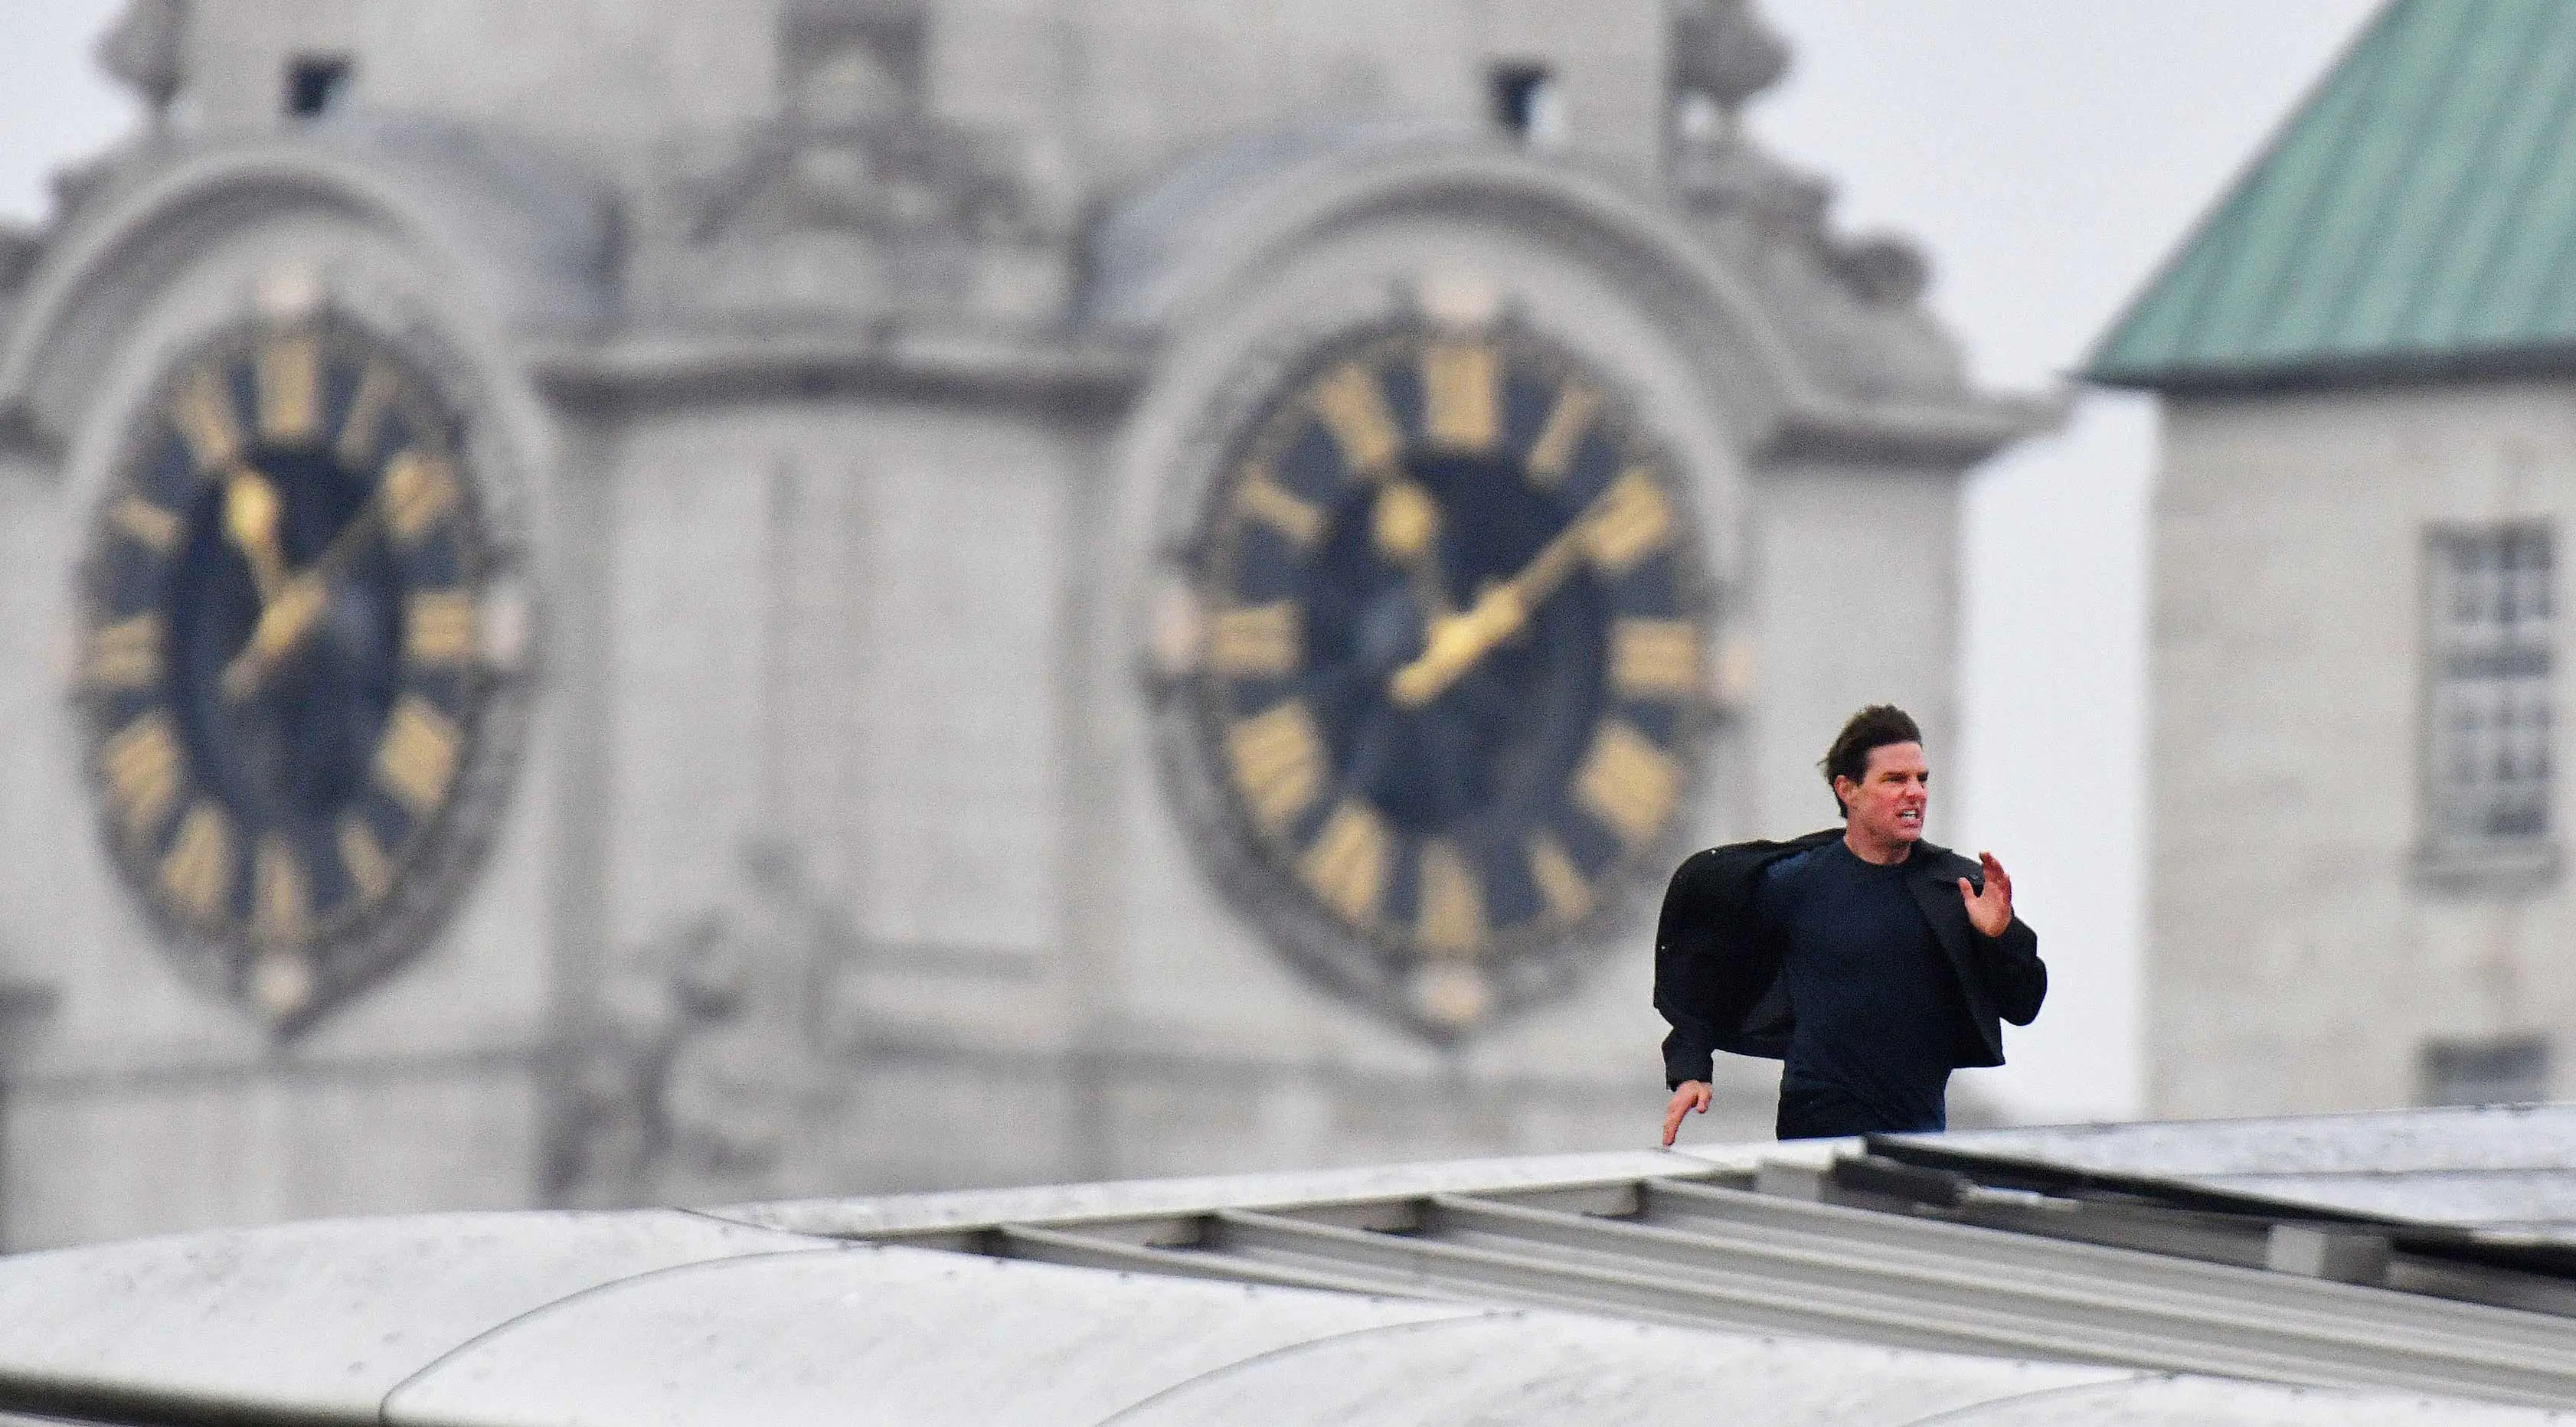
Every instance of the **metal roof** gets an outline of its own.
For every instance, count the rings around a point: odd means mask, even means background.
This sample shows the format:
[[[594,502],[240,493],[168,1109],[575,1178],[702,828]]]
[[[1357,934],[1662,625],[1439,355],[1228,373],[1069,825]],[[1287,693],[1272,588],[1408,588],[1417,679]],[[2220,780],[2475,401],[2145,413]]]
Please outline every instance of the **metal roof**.
[[[1695,1164],[1656,1154],[1522,1162],[1517,1180],[1489,1185],[1297,1182],[1265,1197],[1258,1177],[1235,1183],[1221,1201],[1188,1204],[1150,1187],[1131,1200],[1107,1185],[1089,1196],[1015,1192],[732,1209],[745,1222],[1129,1272],[1576,1309],[1669,1324],[1834,1336],[1905,1347],[2227,1374],[2323,1386],[2381,1386],[2576,1407],[2576,1304],[2576,1288],[2547,1265],[2466,1261],[2369,1224],[2288,1207],[2238,1212],[2071,1184],[2055,1195],[1891,1158],[1876,1143],[1820,1142],[1708,1152]]]
[[[316,1223],[149,1240],[0,1258],[0,1410],[99,1424],[264,1421],[454,1427],[821,1422],[1611,1423],[1676,1416],[1750,1423],[2539,1423],[2576,1404],[2576,1294],[2543,1263],[2450,1261],[2372,1219],[2285,1207],[2213,1207],[2160,1180],[2151,1138],[2091,1130],[1998,1146],[1992,1136],[1764,1145],[626,1213],[469,1214]],[[2189,1126],[2161,1128],[2184,1169],[2278,1164]],[[2268,1268],[2239,1263],[2246,1238],[2274,1244]],[[2289,1125],[2299,1143],[2361,1139]],[[2047,1191],[1999,1181],[2057,1174]]]
[[[2498,1105],[2277,1119],[2020,1129],[1882,1139],[1877,1148],[1919,1163],[1994,1171],[2019,1167],[2041,1171],[2051,1185],[2145,1183],[2145,1192],[2202,1191],[2212,1205],[2260,1212],[2267,1207],[2369,1217],[2399,1226],[2452,1228],[2477,1245],[2576,1247],[2576,1105]]]
[[[2104,384],[2167,389],[2576,366],[2576,7],[2559,0],[2397,0],[2384,9],[2095,349],[2086,375]]]

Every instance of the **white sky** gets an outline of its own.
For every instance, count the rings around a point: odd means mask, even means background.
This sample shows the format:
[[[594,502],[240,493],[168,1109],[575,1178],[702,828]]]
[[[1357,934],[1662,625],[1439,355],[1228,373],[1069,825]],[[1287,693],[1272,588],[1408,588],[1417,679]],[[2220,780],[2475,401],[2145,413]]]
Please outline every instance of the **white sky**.
[[[2375,0],[1768,0],[1764,11],[1794,46],[1790,78],[1752,108],[1754,127],[1788,156],[1837,180],[1841,224],[1914,234],[1934,258],[1933,300],[1990,384],[2038,388],[2067,373],[2378,5]],[[1993,849],[2015,876],[2017,902],[2038,930],[2052,972],[2050,1000],[2033,1028],[2007,1032],[2008,1067],[1964,1078],[2027,1118],[2117,1117],[2142,1109],[2138,1020],[2144,851],[2146,505],[2155,443],[2152,400],[2098,393],[2085,396],[2064,433],[2008,453],[1976,479],[1965,534],[1969,587],[1962,677],[1968,746],[1948,752],[1964,797],[1948,825],[1963,846]]]
[[[95,42],[121,9],[121,0],[5,0],[5,17],[0,17],[0,222],[24,224],[37,221],[51,208],[49,173],[69,160],[95,152],[134,125],[140,108],[99,72],[91,56]]]
[[[1784,155],[1835,180],[1841,226],[1907,232],[1934,258],[1933,303],[1965,343],[1984,381],[2036,389],[2064,374],[2374,8],[2373,0],[1770,0],[1764,12],[1794,45],[1791,77],[1752,108],[1754,128]],[[2038,1024],[2009,1038],[2010,1067],[1973,1074],[1980,1088],[2025,1117],[2114,1117],[2137,1109],[2143,786],[2144,513],[2155,440],[2151,402],[2093,394],[2064,432],[2008,455],[1977,478],[1969,504],[1964,749],[1937,750],[1963,803],[1947,819],[1959,842],[2003,857],[2052,967],[2052,997]],[[98,74],[89,52],[120,0],[9,0],[0,28],[0,221],[32,222],[47,210],[49,171],[110,141],[134,122],[135,107]]]

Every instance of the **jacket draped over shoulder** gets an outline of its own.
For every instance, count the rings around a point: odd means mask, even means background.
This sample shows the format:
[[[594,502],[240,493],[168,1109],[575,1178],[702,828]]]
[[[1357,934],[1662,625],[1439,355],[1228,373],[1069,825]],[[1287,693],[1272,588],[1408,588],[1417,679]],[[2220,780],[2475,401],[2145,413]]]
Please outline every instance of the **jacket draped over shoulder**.
[[[1782,933],[1761,914],[1757,900],[1764,873],[1773,863],[1843,837],[1841,827],[1783,842],[1753,841],[1704,850],[1683,861],[1668,887],[1657,928],[1654,1004],[1672,1028],[1663,1045],[1668,1085],[1710,1080],[1714,1051],[1777,1059],[1787,1053],[1795,1018],[1780,975],[1787,948]],[[2024,1026],[2037,1016],[2048,981],[2034,931],[2016,916],[2000,937],[1985,937],[1970,924],[1956,884],[1962,876],[1982,891],[1982,867],[1946,848],[1919,841],[1909,857],[1908,885],[1957,976],[1980,1052],[1961,1065],[2003,1065],[2000,1021]]]

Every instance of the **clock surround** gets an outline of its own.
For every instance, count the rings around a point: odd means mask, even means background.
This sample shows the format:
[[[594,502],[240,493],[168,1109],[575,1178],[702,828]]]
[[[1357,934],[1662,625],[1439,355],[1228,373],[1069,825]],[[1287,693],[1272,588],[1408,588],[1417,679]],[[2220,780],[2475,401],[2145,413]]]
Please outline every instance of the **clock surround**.
[[[111,454],[76,575],[77,636],[70,687],[108,858],[183,973],[202,989],[243,1003],[280,1033],[297,1031],[428,943],[473,877],[511,779],[522,731],[531,618],[510,502],[474,429],[474,393],[445,349],[418,330],[395,336],[349,312],[313,303],[289,314],[237,315],[170,349]]]
[[[1157,724],[1166,778],[1203,859],[1290,960],[1331,988],[1437,1041],[1458,1037],[1566,990],[1598,937],[1660,879],[1696,791],[1714,610],[1683,467],[1637,414],[1613,368],[1513,312],[1465,319],[1409,308],[1298,334],[1246,363],[1210,409],[1186,532],[1172,545],[1156,639]]]

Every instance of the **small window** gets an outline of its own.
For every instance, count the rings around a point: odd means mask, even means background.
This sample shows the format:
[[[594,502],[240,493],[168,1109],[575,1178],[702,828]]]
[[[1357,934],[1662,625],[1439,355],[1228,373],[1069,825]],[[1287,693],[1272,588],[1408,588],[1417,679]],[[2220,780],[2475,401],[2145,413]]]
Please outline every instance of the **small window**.
[[[2549,1044],[2540,1035],[2516,1035],[2481,1039],[2429,1041],[2420,1051],[2418,1103],[2426,1106],[2528,1103],[2547,1099],[2549,1091]]]
[[[2434,532],[2428,552],[2426,762],[2431,841],[2450,848],[2542,843],[2551,835],[2554,566],[2551,532],[2545,525],[2517,524]]]
[[[330,110],[343,94],[352,69],[351,61],[346,56],[300,55],[289,60],[286,81],[286,109],[291,116],[302,118],[316,117]]]
[[[1496,65],[1491,74],[1491,93],[1495,122],[1530,148],[1545,149],[1561,147],[1565,136],[1566,124],[1561,87],[1545,64],[1515,62]]]

